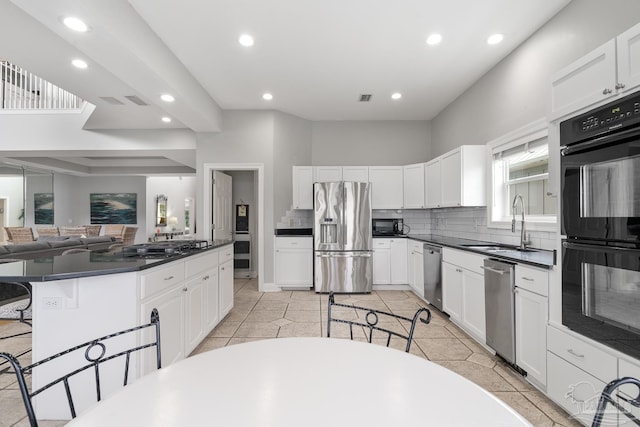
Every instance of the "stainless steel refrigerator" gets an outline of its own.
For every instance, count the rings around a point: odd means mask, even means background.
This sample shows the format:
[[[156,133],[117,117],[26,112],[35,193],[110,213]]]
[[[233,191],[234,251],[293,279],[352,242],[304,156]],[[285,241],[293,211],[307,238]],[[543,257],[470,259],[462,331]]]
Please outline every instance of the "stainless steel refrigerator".
[[[363,293],[371,292],[373,270],[372,255],[371,187],[369,183],[359,182],[314,183],[314,283],[316,292]]]

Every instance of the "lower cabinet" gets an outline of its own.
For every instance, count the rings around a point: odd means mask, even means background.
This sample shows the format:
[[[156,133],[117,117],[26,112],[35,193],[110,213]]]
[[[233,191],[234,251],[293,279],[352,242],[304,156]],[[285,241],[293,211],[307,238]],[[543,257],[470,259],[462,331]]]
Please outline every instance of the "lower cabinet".
[[[161,352],[162,366],[167,366],[185,358],[186,356],[184,343],[186,318],[185,320],[185,297],[181,285],[149,299],[141,305],[142,323],[149,323],[149,314],[153,308],[157,309],[160,315],[161,333]],[[142,372],[145,373],[155,370],[155,359],[152,352],[145,352],[145,361],[144,359]]]
[[[313,241],[312,237],[275,237],[275,284],[280,287],[309,287],[313,285]]]
[[[408,284],[407,259],[407,238],[375,238],[373,241],[374,254],[373,252],[373,285],[402,284]]]
[[[202,277],[197,277],[185,283],[182,290],[185,294],[185,315],[186,319],[185,328],[185,354],[190,354],[197,346],[201,342],[205,335],[204,329],[205,325],[204,289]]]
[[[443,253],[442,275],[443,287],[443,310],[462,328],[481,342],[485,344],[486,336],[485,311],[484,276],[481,269],[483,256],[471,253],[444,248]]]
[[[424,299],[424,274],[423,263],[424,265],[423,256],[423,243],[418,241],[410,240],[408,243],[408,283],[414,293]]]
[[[220,264],[219,270],[219,315],[221,320],[228,314],[233,307],[233,295],[234,291],[233,282],[233,261],[232,259]]]

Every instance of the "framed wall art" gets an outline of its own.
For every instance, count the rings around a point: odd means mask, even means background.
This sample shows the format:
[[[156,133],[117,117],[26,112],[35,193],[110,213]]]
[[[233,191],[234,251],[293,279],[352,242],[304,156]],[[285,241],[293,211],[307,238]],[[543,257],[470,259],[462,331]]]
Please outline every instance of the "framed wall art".
[[[53,193],[34,193],[34,224],[54,224],[54,206]]]
[[[137,193],[90,193],[90,208],[91,224],[137,224]]]

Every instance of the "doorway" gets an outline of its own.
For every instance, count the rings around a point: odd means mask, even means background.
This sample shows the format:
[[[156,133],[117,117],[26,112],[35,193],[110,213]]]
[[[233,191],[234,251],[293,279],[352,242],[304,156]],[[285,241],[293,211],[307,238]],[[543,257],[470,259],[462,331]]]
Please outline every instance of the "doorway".
[[[201,235],[208,239],[212,237],[212,229],[210,220],[212,212],[211,207],[212,205],[213,183],[211,178],[214,171],[218,171],[230,173],[244,171],[253,172],[254,178],[254,201],[255,207],[252,207],[250,211],[255,219],[255,239],[252,239],[255,252],[252,257],[255,261],[256,266],[252,269],[257,271],[258,287],[259,291],[264,291],[264,164],[242,163],[235,164],[221,163],[208,163],[204,165],[203,172],[204,182],[202,195],[203,195],[202,212],[204,220],[204,228]],[[235,214],[233,207],[231,212]]]

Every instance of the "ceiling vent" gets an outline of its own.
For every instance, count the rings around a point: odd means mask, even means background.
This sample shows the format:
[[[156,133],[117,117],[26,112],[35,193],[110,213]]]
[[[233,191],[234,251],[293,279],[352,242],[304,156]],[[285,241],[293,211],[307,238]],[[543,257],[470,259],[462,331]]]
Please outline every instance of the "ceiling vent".
[[[359,98],[359,102],[370,102],[372,95],[370,94],[361,94]]]
[[[133,103],[140,106],[147,106],[148,104],[138,97],[134,95],[130,95],[132,96],[125,96],[125,98],[126,98]]]
[[[107,103],[113,105],[124,105],[124,103],[116,98],[112,97],[100,97],[100,99],[101,99]]]

